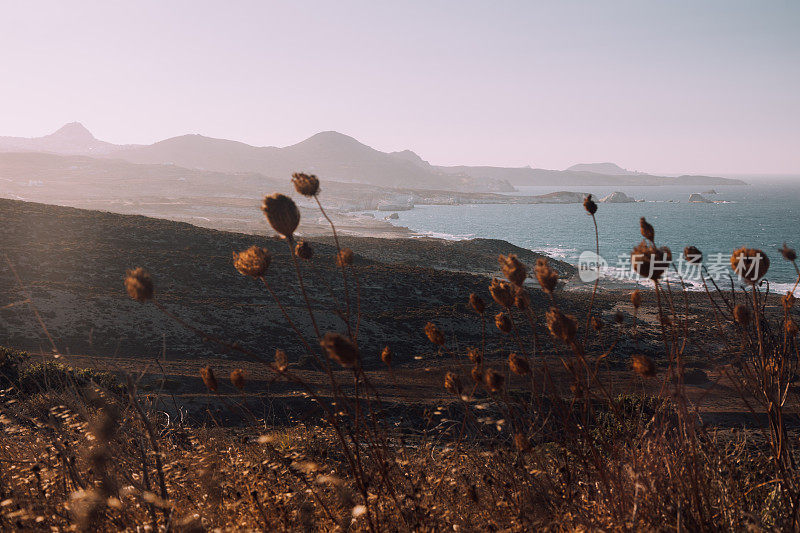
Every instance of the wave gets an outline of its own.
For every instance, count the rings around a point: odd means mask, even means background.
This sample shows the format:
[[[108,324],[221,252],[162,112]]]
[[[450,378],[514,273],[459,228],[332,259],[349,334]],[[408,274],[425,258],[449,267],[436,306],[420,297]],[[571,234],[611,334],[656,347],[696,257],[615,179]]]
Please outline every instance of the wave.
[[[431,231],[423,231],[421,232],[416,232],[411,238],[434,238],[446,240],[456,241],[472,239],[477,236],[474,234],[454,234]]]
[[[543,247],[538,247],[530,248],[532,251],[544,254],[550,257],[563,260],[568,259],[577,259],[579,250],[577,248],[553,246],[547,246]]]

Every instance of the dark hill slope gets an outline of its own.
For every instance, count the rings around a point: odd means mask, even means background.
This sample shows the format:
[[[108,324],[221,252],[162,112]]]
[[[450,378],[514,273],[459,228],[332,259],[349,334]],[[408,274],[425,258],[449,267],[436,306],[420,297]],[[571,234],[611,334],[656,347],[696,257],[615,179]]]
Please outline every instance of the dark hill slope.
[[[276,239],[216,231],[164,220],[0,199],[0,246],[19,272],[60,349],[71,353],[159,355],[164,345],[169,358],[187,358],[221,352],[165,318],[152,305],[133,302],[124,293],[122,281],[126,267],[144,266],[153,273],[158,299],[164,306],[210,333],[234,341],[271,356],[276,347],[286,349],[297,362],[302,354],[273,301],[259,284],[238,274],[232,266],[231,252],[256,244],[269,248],[274,255],[268,278],[303,331],[312,332],[297,285],[285,242]],[[480,292],[489,301],[486,276],[430,269],[427,254],[437,254],[436,267],[458,266],[461,249],[466,250],[464,263],[477,263],[486,246],[485,263],[490,270],[496,259],[496,241],[446,243],[438,253],[435,242],[407,241],[403,243],[416,260],[402,259],[395,243],[349,242],[358,250],[365,246],[393,251],[392,264],[380,263],[356,254],[355,269],[361,288],[361,306],[365,310],[360,327],[360,345],[366,360],[374,364],[380,347],[392,345],[400,363],[418,355],[435,356],[436,351],[425,339],[421,329],[429,319],[441,323],[449,338],[466,345],[480,342],[476,318],[464,305],[470,292]],[[29,309],[24,305],[5,306],[24,299],[4,259],[0,257],[0,344],[35,349],[49,346]],[[322,330],[344,330],[343,322],[331,312],[331,291],[341,300],[340,276],[332,261],[334,249],[327,243],[314,243],[315,257],[304,269]],[[491,344],[506,342],[493,327],[489,332]],[[541,309],[547,305],[537,289],[533,298]]]

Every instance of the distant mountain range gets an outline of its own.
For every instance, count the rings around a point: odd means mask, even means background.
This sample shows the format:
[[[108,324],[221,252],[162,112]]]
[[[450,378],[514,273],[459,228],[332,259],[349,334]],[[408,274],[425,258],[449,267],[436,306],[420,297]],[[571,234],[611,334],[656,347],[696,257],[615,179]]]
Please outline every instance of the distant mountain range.
[[[389,153],[376,150],[346,135],[333,131],[321,132],[299,143],[285,147],[256,147],[240,142],[195,135],[178,136],[148,145],[117,145],[96,139],[82,124],[75,122],[64,126],[52,134],[39,138],[0,137],[0,152],[37,152],[119,159],[135,163],[170,165],[213,172],[232,173],[255,173],[274,178],[285,178],[295,171],[311,172],[332,180],[366,184],[384,187],[486,192],[510,192],[515,186],[536,185],[548,186],[593,185],[601,186],[620,185],[742,185],[740,180],[706,176],[663,177],[628,171],[612,163],[579,164],[564,170],[478,166],[433,166],[411,150]]]

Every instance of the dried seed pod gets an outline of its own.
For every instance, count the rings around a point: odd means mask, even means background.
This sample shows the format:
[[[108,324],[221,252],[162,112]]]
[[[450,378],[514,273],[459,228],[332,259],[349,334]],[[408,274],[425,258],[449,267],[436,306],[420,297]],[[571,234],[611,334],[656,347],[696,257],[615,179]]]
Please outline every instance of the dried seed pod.
[[[524,358],[514,353],[510,353],[508,361],[509,361],[509,367],[512,372],[519,375],[527,375],[531,373],[530,363]]]
[[[447,372],[445,376],[444,385],[445,390],[456,396],[460,396],[462,392],[463,388],[460,378],[452,372]]]
[[[552,307],[546,314],[546,319],[549,330],[553,336],[560,339],[566,343],[570,343],[574,341],[577,331],[577,323],[574,316],[568,315],[564,315],[558,308]]]
[[[615,323],[622,325],[624,321],[624,315],[621,311],[617,310],[614,315],[614,319]]]
[[[387,367],[391,367],[393,353],[389,346],[383,348],[380,356],[382,361]]]
[[[485,311],[486,305],[483,299],[479,297],[476,293],[471,293],[469,299],[470,306],[475,310],[478,314],[483,315]]]
[[[507,282],[493,279],[489,289],[490,293],[495,301],[499,305],[506,308],[511,307],[514,303],[515,296],[513,287]]]
[[[640,217],[640,230],[642,235],[645,239],[650,241],[654,241],[654,230],[653,226],[646,221],[645,217]]]
[[[541,257],[537,259],[534,271],[537,279],[541,287],[546,293],[551,294],[555,289],[557,285],[559,277],[558,273],[550,267],[547,258]]]
[[[734,320],[741,325],[745,326],[749,324],[752,320],[752,316],[749,307],[743,304],[735,304],[733,311]]]
[[[288,357],[284,350],[276,349],[274,360],[274,365],[276,370],[281,373],[285,372],[288,368]]]
[[[352,249],[348,248],[344,248],[339,250],[336,256],[336,264],[341,267],[344,266],[352,265],[354,256]]]
[[[583,206],[590,215],[594,215],[597,211],[598,208],[596,203],[592,200],[592,194],[588,194],[585,198],[583,202]]]
[[[482,369],[480,364],[476,364],[471,370],[470,374],[472,378],[475,383],[482,383],[484,378]]]
[[[796,252],[794,249],[788,247],[784,241],[782,248],[780,248],[780,252],[786,261],[795,261],[797,257]]]
[[[292,173],[292,182],[296,191],[300,194],[309,197],[315,196],[319,191],[319,179],[314,175],[302,173]]]
[[[639,289],[636,289],[631,293],[630,298],[632,304],[634,308],[635,309],[639,309],[641,305],[642,301],[642,297],[641,293]]]
[[[140,302],[144,302],[153,298],[154,292],[154,286],[150,274],[143,268],[139,267],[126,272],[126,277],[124,282],[128,295],[133,299]]]
[[[262,205],[262,210],[273,229],[288,240],[293,240],[293,235],[299,224],[300,218],[299,210],[293,200],[287,196],[277,193],[271,195],[265,196]]]
[[[244,275],[259,278],[265,276],[271,261],[271,254],[267,249],[256,246],[252,246],[243,252],[233,252],[233,263],[237,271]]]
[[[698,264],[702,263],[703,257],[702,253],[699,249],[694,246],[688,246],[684,248],[683,255],[686,262],[693,264]]]
[[[475,364],[480,364],[482,360],[482,356],[480,350],[474,347],[467,347],[467,355],[471,362]]]
[[[604,328],[604,322],[598,317],[592,316],[591,319],[591,325],[594,330],[599,332],[600,331]]]
[[[631,262],[632,268],[638,275],[656,281],[668,270],[672,257],[670,249],[666,247],[657,248],[649,244],[645,241],[643,241],[634,248],[631,254]]]
[[[245,387],[246,381],[246,375],[243,369],[234,369],[230,374],[230,380],[232,385],[241,391],[243,391]]]
[[[523,263],[518,260],[517,256],[513,254],[509,254],[508,256],[500,255],[498,259],[503,273],[510,282],[515,285],[521,287],[527,277],[527,268]]]
[[[321,342],[322,347],[325,349],[329,357],[344,367],[349,368],[355,367],[359,359],[359,354],[357,349],[350,339],[340,334],[333,332],[327,332],[324,336]]]
[[[302,241],[296,245],[295,250],[295,255],[299,258],[308,261],[312,260],[313,254],[313,250],[307,241]]]
[[[507,334],[511,332],[512,328],[512,324],[509,317],[506,313],[502,312],[495,315],[495,323],[498,329],[502,332]]]
[[[634,372],[644,377],[650,377],[655,375],[655,364],[650,358],[642,354],[633,354],[631,357],[631,365]]]
[[[434,344],[441,346],[445,345],[445,337],[443,333],[434,323],[428,322],[424,328],[425,333],[429,340]]]
[[[497,372],[492,369],[487,369],[484,373],[484,384],[487,390],[492,393],[498,393],[502,392],[504,385],[505,379],[503,375]]]
[[[750,284],[755,284],[765,275],[769,268],[770,262],[765,253],[761,250],[742,247],[733,252],[730,259],[731,267],[738,276]]]
[[[212,369],[210,366],[206,366],[200,369],[200,375],[205,385],[209,390],[213,392],[217,392],[218,388],[218,384],[216,378]]]

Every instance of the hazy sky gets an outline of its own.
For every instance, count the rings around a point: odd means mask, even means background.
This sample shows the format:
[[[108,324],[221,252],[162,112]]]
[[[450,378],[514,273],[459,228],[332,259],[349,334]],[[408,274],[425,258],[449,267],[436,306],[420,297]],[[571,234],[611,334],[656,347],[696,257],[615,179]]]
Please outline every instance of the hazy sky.
[[[259,144],[288,146],[322,130],[338,130],[381,150],[412,149],[434,164],[483,164],[561,168],[580,162],[612,161],[632,169],[663,172],[750,173],[800,173],[800,1],[595,1],[505,2],[429,1],[225,2],[3,1],[0,5],[0,135],[40,136],[70,121],[82,121],[98,138],[118,143],[148,143],[189,132]]]

